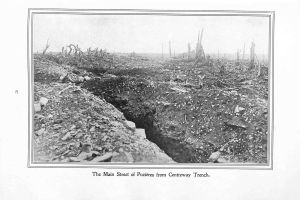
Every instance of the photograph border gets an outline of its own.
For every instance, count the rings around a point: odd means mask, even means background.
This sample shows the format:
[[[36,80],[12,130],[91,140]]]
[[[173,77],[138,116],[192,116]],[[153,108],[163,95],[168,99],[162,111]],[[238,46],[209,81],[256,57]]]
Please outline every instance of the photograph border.
[[[246,170],[273,170],[273,157],[274,135],[274,44],[275,22],[275,11],[258,11],[236,10],[174,10],[140,9],[79,9],[57,8],[28,8],[27,29],[27,59],[28,81],[28,149],[27,168],[93,168],[116,169],[223,169]],[[268,64],[269,73],[268,82],[268,129],[267,152],[267,163],[244,163],[222,163],[218,164],[210,163],[176,163],[162,164],[140,163],[87,163],[75,163],[71,162],[67,163],[62,163],[34,162],[33,159],[32,138],[33,128],[33,122],[34,84],[33,53],[33,16],[36,14],[56,14],[79,15],[142,15],[187,16],[241,16],[264,17],[268,17],[269,19]]]

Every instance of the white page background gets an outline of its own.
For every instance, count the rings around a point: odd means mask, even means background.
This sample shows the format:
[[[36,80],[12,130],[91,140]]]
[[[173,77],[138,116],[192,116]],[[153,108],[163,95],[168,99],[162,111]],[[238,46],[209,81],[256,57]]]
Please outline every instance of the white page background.
[[[24,1],[10,1],[1,2],[0,60],[1,74],[0,82],[1,90],[0,106],[1,110],[0,149],[0,200],[16,199],[29,200],[40,199],[47,200],[70,199],[74,200],[97,199],[154,199],[158,200],[173,199],[231,199],[255,200],[257,199],[284,200],[300,198],[300,134],[299,97],[300,85],[299,60],[300,56],[299,45],[299,37],[300,1],[279,1],[232,1],[212,0],[203,2],[197,1],[161,1],[157,0],[147,1],[63,1],[55,0],[44,2],[36,0]],[[275,124],[274,141],[274,163],[273,170],[220,170],[172,170],[176,172],[207,172],[212,176],[208,178],[174,178],[108,177],[93,177],[91,171],[103,171],[99,169],[60,169],[27,168],[28,123],[27,100],[28,93],[27,82],[27,16],[29,7],[42,8],[102,8],[175,9],[221,10],[257,10],[276,11],[275,18],[275,32],[274,101],[275,108],[274,113]],[[123,170],[128,171],[167,172],[171,170]],[[110,171],[123,171],[121,170],[106,170]],[[20,91],[15,95],[15,90]]]

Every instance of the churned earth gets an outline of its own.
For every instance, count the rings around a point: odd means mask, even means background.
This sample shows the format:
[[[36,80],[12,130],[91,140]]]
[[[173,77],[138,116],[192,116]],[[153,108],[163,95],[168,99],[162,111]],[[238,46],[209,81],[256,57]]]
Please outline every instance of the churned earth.
[[[80,87],[83,82],[94,78],[92,74],[88,73],[84,70],[65,65],[61,65],[48,60],[35,59],[34,62],[34,123],[32,139],[33,159],[34,162],[87,162],[91,163],[108,162],[116,162],[134,163],[138,162],[151,163],[173,163],[174,161],[168,156],[155,144],[146,139],[142,129],[136,129],[135,124],[126,120],[123,114],[111,104]]]
[[[268,87],[267,68],[262,69],[263,73],[257,78],[255,70],[250,70],[244,65],[238,66],[228,61],[222,61],[211,66],[196,66],[191,62],[180,59],[163,60],[157,59],[133,57],[124,59],[127,63],[105,72],[113,75],[85,82],[82,86],[95,94],[103,98],[114,105],[123,112],[126,118],[136,123],[138,127],[146,129],[147,138],[155,143],[176,161],[185,163],[196,162],[265,163],[267,162],[268,114],[267,106],[268,98]],[[224,69],[219,68],[223,65]]]
[[[49,100],[46,105],[41,107],[41,111],[35,113],[34,155],[37,160],[75,162],[100,162],[107,161],[165,163],[171,162],[190,163],[267,163],[268,123],[268,71],[266,67],[262,68],[262,73],[258,76],[256,70],[250,69],[247,62],[236,64],[232,61],[224,60],[213,60],[207,65],[194,65],[193,61],[176,58],[163,59],[144,56],[118,55],[109,55],[109,62],[103,65],[95,59],[89,64],[80,62],[75,65],[64,62],[72,59],[54,55],[49,56],[37,56],[35,60],[35,98],[36,104],[43,96]]]

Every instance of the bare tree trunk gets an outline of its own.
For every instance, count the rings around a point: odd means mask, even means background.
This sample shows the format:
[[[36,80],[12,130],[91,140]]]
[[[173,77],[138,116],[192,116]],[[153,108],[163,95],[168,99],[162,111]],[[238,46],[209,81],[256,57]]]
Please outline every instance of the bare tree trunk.
[[[196,53],[195,57],[196,61],[195,61],[194,65],[198,65],[196,64],[205,62],[205,55],[204,50],[202,44],[203,30],[202,28],[201,34],[201,36],[199,31],[198,35],[198,39],[196,49]]]
[[[252,42],[250,50],[250,69],[253,69],[255,65],[255,44],[256,43]]]
[[[44,55],[50,46],[48,42],[48,39],[45,47],[42,53]]]
[[[238,48],[237,53],[236,57],[237,55],[236,60],[236,65],[239,65],[240,64],[240,60],[239,49]]]

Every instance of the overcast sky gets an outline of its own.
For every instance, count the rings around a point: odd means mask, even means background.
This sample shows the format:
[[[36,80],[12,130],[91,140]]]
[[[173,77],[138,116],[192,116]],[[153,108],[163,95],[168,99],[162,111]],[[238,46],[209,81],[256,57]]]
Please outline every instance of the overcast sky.
[[[194,49],[195,47],[199,30],[204,29],[202,45],[206,53],[224,53],[235,53],[239,47],[242,51],[245,42],[247,54],[252,40],[256,45],[256,52],[260,54],[268,54],[268,41],[269,31],[268,18],[264,17],[230,16],[152,16],[120,15],[116,16],[86,15],[39,14],[35,14],[33,20],[33,52],[41,51],[49,38],[50,51],[60,51],[62,47],[71,43],[79,45],[83,51],[89,47],[95,48],[96,47],[106,49],[110,52],[123,52],[152,53],[161,53],[163,44],[165,53],[168,53],[168,41],[172,41],[172,48],[177,53],[187,52],[187,44],[189,41]]]

